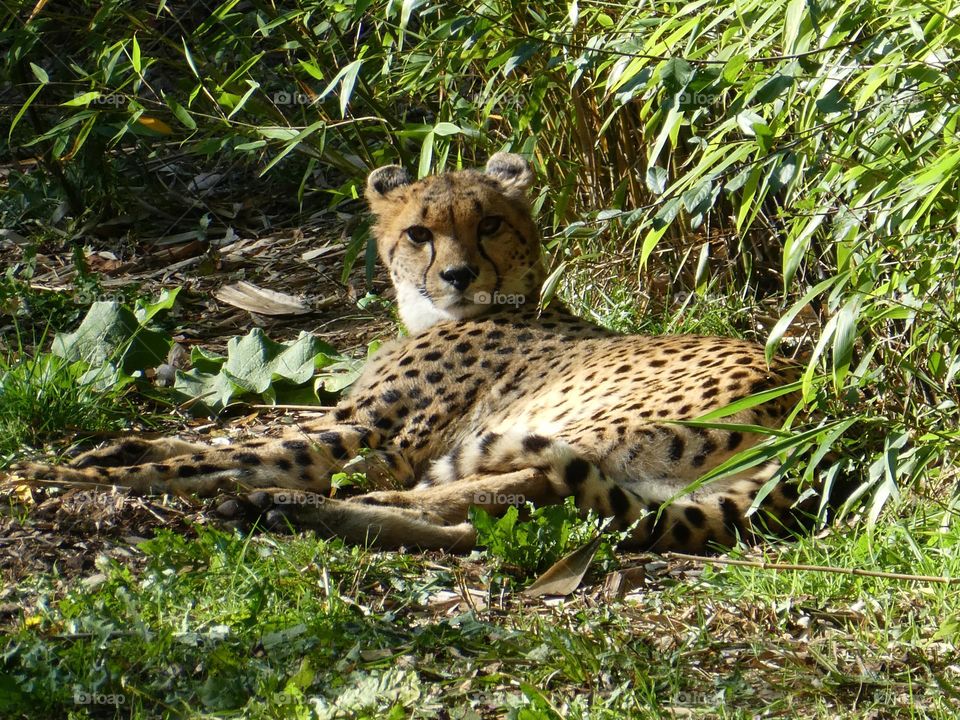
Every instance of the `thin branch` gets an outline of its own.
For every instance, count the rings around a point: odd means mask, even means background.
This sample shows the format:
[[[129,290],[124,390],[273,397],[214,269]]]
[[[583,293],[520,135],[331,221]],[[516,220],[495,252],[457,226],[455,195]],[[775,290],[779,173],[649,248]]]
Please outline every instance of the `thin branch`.
[[[333,410],[333,406],[312,405],[300,404],[250,404],[246,407],[257,410],[278,410],[305,411],[321,413],[327,413]]]
[[[670,559],[685,560],[704,564],[727,565],[749,567],[767,570],[782,571],[799,571],[828,573],[917,582],[948,584],[960,584],[960,578],[907,574],[819,565],[773,563],[764,561],[756,561],[706,557],[674,552],[668,552],[663,555]]]

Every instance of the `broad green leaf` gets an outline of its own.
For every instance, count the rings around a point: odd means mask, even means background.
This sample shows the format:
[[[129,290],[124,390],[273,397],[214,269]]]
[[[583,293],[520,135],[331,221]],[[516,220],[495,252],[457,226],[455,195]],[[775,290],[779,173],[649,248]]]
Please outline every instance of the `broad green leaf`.
[[[435,134],[432,129],[424,138],[421,147],[418,169],[418,177],[422,178],[428,176],[431,172],[432,167],[435,138]]]
[[[211,374],[195,368],[188,371],[177,371],[173,389],[186,398],[184,406],[198,414],[209,414],[218,412],[228,405],[234,398],[243,394],[243,389],[235,385],[225,373]]]
[[[832,277],[819,283],[805,294],[802,298],[793,304],[788,311],[781,316],[770,332],[766,343],[765,352],[767,362],[771,362],[782,337],[799,312],[816,297],[837,283],[842,281],[842,277]]]
[[[347,108],[363,61],[358,59],[348,65],[343,75],[340,96],[340,108],[341,116],[346,117]]]
[[[277,140],[288,141],[297,137],[301,133],[297,129],[289,127],[275,126],[261,126],[256,128],[257,132],[265,137]]]
[[[755,433],[766,436],[774,436],[787,437],[791,435],[791,432],[772,428],[766,426],[747,424],[749,423],[731,423],[715,422],[707,420],[665,420],[665,424],[671,424],[708,429],[719,429],[732,432],[751,433]]]
[[[398,47],[402,48],[402,42],[404,31],[408,28],[411,17],[416,9],[423,4],[424,0],[402,0],[401,7],[401,11],[399,29],[399,35],[401,43]]]
[[[876,484],[873,495],[869,503],[867,522],[869,526],[874,526],[883,508],[890,499],[899,499],[899,492],[897,481],[900,452],[909,439],[908,432],[898,432],[887,436],[884,440],[884,451],[871,465],[869,471],[870,480]]]
[[[10,127],[8,131],[8,143],[11,141],[13,133],[18,124],[44,86],[42,83],[41,85],[37,86],[17,112],[12,119]]]
[[[176,288],[165,289],[161,292],[157,299],[153,301],[139,300],[136,302],[134,312],[136,318],[142,324],[149,322],[152,318],[160,312],[172,308],[182,287],[174,287]]]
[[[695,72],[694,68],[687,61],[680,58],[670,58],[661,68],[659,76],[661,83],[668,92],[673,93],[677,93],[684,89],[689,82],[693,79]]]
[[[782,453],[810,442],[826,430],[832,429],[837,423],[831,423],[824,426],[763,442],[739,452],[727,460],[706,473],[673,496],[668,502],[672,502],[704,486],[717,479],[730,476],[753,468],[777,457]]]
[[[832,86],[829,90],[816,99],[815,103],[818,111],[824,114],[833,114],[847,111],[850,107],[850,103],[843,95],[839,84]]]
[[[787,6],[784,20],[783,45],[786,53],[792,54],[797,52],[797,42],[800,35],[800,27],[804,14],[807,9],[807,0],[790,0]]]
[[[315,357],[323,350],[327,350],[332,354],[333,350],[305,331],[290,345],[275,342],[266,337],[261,329],[256,328],[243,338],[232,338],[228,343],[228,358],[222,370],[237,385],[256,393],[264,393],[274,379],[284,378],[299,384],[309,381],[313,376],[315,368]]]
[[[666,201],[655,215],[653,221],[653,225],[654,229],[664,229],[669,226],[679,212],[682,205],[682,198],[674,197]]]
[[[252,78],[245,77],[249,72],[264,56],[265,52],[259,52],[249,57],[235,70],[224,80],[220,84],[221,87],[231,87],[235,83],[242,78],[248,83],[255,82]]]
[[[854,295],[844,305],[838,314],[836,328],[833,339],[833,346],[832,359],[834,384],[837,389],[841,387],[852,359],[853,347],[857,334],[857,319],[862,303],[862,296]]]
[[[58,334],[53,341],[52,352],[56,355],[72,361],[83,361],[92,366],[99,366],[108,360],[117,364],[128,374],[138,370],[153,368],[165,362],[172,342],[166,335],[143,327],[131,311],[117,302],[98,302],[93,303],[78,329],[72,333]]]
[[[763,117],[754,112],[749,110],[745,110],[737,115],[737,121],[743,133],[749,136],[756,136],[758,132],[761,128],[767,128],[767,124]]]
[[[350,359],[342,358],[336,361],[324,366],[317,375],[314,384],[315,391],[333,394],[337,394],[355,382],[362,372],[363,362]]]
[[[264,168],[261,172],[261,177],[267,173],[284,158],[299,146],[302,142],[313,134],[318,130],[325,129],[327,125],[325,120],[318,120],[290,138],[286,145]]]
[[[555,295],[560,280],[567,267],[567,261],[562,261],[555,270],[554,269],[542,284],[540,302],[542,308],[547,308]]]
[[[758,201],[757,192],[763,170],[762,165],[756,165],[750,170],[743,187],[743,191],[737,216],[736,222],[737,230],[743,234],[756,215],[757,209],[760,205]]]
[[[261,86],[258,82],[247,80],[247,82],[250,87],[237,102],[227,117],[229,119],[242,109],[252,95]]]
[[[204,349],[200,346],[196,345],[191,348],[191,356],[190,360],[193,369],[204,373],[215,374],[219,372],[227,358]]]
[[[746,64],[748,57],[744,54],[736,54],[729,59],[724,66],[722,73],[723,80],[729,85],[733,85],[739,77],[741,71]]]
[[[797,156],[792,152],[787,152],[782,157],[771,174],[770,185],[772,191],[777,192],[787,187],[794,178],[796,174],[797,166]]]
[[[316,80],[321,81],[324,79],[324,74],[315,64],[306,60],[300,60],[298,65]]]
[[[186,39],[181,40],[185,58],[193,74],[199,79],[200,75],[198,71],[190,51],[186,44]]]
[[[777,99],[793,86],[795,82],[795,78],[789,75],[778,73],[765,82],[757,91],[755,97],[756,101],[762,104],[769,103]]]
[[[645,179],[647,188],[655,195],[660,195],[665,192],[668,179],[668,173],[666,169],[652,164],[646,171]]]
[[[671,108],[668,112],[660,131],[649,153],[648,162],[652,164],[656,164],[663,147],[675,129],[678,129],[681,123],[683,115],[676,109]]]
[[[712,205],[712,200],[714,196],[714,189],[711,181],[707,180],[685,192],[681,197],[684,208],[691,214],[702,214],[709,210]]]
[[[433,133],[441,137],[459,134],[463,131],[459,126],[449,122],[440,122],[435,125],[433,129]]]
[[[654,249],[669,227],[669,223],[664,223],[660,228],[655,227],[648,232],[642,244],[641,248],[640,263],[641,267],[645,267],[648,260]]]
[[[813,236],[825,219],[825,214],[818,214],[812,217],[808,218],[800,233],[789,233],[784,247],[783,260],[783,272],[785,288],[789,287],[809,246]]]
[[[787,394],[793,393],[800,389],[802,383],[798,381],[775,388],[755,393],[727,405],[704,414],[695,418],[695,422],[705,422],[729,416],[741,411],[755,407],[768,401]]]

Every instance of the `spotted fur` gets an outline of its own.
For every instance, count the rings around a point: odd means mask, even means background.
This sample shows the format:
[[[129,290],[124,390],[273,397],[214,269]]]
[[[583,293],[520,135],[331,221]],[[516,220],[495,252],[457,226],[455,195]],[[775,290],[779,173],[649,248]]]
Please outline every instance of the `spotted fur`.
[[[675,424],[796,379],[797,367],[780,358],[768,363],[760,345],[721,337],[618,335],[574,316],[558,305],[538,313],[538,296],[545,274],[527,194],[533,175],[519,155],[496,154],[483,171],[467,170],[412,181],[403,169],[391,165],[372,172],[366,187],[380,253],[397,291],[399,311],[410,335],[383,346],[327,421],[303,424],[301,437],[240,442],[234,447],[216,448],[170,439],[151,441],[133,439],[82,455],[65,467],[22,465],[17,473],[47,481],[125,485],[143,493],[248,491],[242,500],[275,521],[285,521],[357,542],[463,550],[476,542],[466,514],[472,504],[497,513],[518,502],[555,503],[572,494],[580,508],[615,517],[621,527],[635,523],[634,540],[650,548],[697,551],[753,537],[748,508],[777,467],[768,464],[682,494],[699,476],[760,439],[756,433]],[[342,500],[330,497],[330,476],[360,455],[376,491]],[[778,428],[796,398],[788,394],[725,418],[725,422]],[[779,486],[764,501],[768,516],[787,525],[797,493]],[[235,502],[221,506],[229,516],[240,506]]]

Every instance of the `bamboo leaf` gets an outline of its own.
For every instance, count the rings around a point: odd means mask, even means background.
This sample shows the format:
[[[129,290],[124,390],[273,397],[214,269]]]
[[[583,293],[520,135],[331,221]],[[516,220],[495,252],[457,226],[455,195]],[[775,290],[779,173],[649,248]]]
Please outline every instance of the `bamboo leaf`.
[[[141,51],[135,34],[132,38],[132,53],[131,60],[132,66],[138,75],[142,74],[141,55]]]

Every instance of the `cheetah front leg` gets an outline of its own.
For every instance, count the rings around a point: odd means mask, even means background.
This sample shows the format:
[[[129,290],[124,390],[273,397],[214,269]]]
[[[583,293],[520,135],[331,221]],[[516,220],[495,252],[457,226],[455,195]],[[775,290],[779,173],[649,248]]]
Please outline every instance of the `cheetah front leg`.
[[[52,466],[30,463],[13,466],[7,473],[31,480],[54,484],[68,484],[90,486],[119,485],[144,494],[172,492],[210,496],[222,491],[248,491],[255,488],[274,487],[324,493],[330,489],[330,475],[342,468],[343,463],[380,438],[365,427],[350,426],[332,426],[309,439],[248,440],[229,447],[213,447],[169,439],[153,441],[130,440],[105,449],[85,453],[67,466]]]
[[[92,467],[124,467],[159,462],[178,456],[202,452],[208,450],[209,446],[198,443],[189,442],[174,438],[147,439],[131,438],[109,446],[85,452],[75,457],[68,462],[69,467],[80,469]]]

